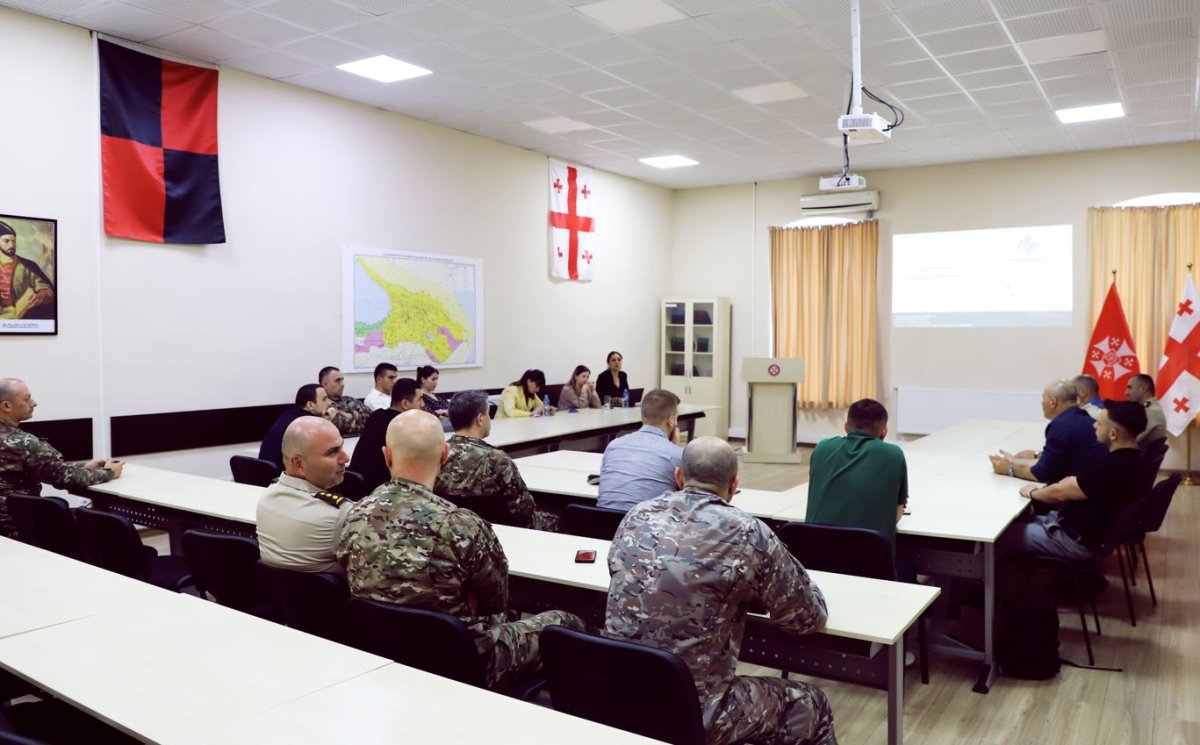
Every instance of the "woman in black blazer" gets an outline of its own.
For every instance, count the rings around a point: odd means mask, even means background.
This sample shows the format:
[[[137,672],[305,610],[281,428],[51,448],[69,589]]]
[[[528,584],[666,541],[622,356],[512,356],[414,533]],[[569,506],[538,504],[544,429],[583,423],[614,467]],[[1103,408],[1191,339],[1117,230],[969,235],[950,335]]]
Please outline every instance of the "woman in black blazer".
[[[617,351],[613,351],[608,354],[607,361],[607,369],[598,375],[596,381],[596,393],[602,400],[608,396],[614,405],[619,407],[621,398],[630,389],[625,372],[621,370],[623,359],[622,355]]]

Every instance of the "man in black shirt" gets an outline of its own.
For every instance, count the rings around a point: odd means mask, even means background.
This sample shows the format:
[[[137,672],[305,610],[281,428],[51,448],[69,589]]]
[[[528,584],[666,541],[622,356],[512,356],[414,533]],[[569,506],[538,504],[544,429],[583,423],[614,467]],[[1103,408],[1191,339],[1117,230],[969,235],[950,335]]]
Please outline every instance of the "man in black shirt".
[[[1026,485],[1021,488],[1021,495],[1052,507],[1047,514],[1028,517],[1011,525],[997,541],[996,550],[999,558],[1015,554],[1076,560],[1085,560],[1094,556],[1111,521],[1127,501],[1143,496],[1149,490],[1151,477],[1142,464],[1136,438],[1146,427],[1145,409],[1135,402],[1107,400],[1094,426],[1097,440],[1108,449],[1107,455],[1079,473],[1047,485]]]
[[[397,380],[391,389],[391,406],[371,413],[367,419],[349,465],[349,469],[361,475],[367,488],[373,490],[391,478],[382,454],[385,444],[386,431],[392,420],[402,412],[412,409],[424,409],[420,390],[415,380],[406,378]]]

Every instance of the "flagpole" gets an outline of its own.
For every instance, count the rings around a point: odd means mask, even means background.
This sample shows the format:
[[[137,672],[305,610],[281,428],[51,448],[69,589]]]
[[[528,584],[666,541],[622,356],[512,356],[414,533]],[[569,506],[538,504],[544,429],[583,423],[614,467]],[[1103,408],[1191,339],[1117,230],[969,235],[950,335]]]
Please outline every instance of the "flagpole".
[[[1197,483],[1192,478],[1192,434],[1194,419],[1188,423],[1187,434],[1187,442],[1186,471],[1184,476],[1180,483],[1189,486]],[[1186,266],[1189,276],[1193,267],[1193,262],[1188,262]]]

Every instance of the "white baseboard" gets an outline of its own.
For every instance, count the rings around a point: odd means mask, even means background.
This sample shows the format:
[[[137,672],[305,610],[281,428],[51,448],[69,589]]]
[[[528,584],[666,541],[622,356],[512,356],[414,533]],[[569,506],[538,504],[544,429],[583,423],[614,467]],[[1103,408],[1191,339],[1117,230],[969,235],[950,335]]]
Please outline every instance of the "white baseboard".
[[[813,445],[833,435],[830,433],[798,433],[796,438],[797,444],[808,445]],[[747,435],[747,427],[730,427],[728,431],[728,437],[734,439],[745,439]]]

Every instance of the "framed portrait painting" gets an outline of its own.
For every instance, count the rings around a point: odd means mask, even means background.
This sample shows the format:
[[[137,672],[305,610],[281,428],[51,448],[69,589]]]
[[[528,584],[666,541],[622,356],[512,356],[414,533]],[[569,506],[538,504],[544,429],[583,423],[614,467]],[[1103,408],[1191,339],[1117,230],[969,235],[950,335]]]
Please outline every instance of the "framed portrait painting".
[[[54,335],[58,333],[57,292],[57,221],[52,219],[0,214],[0,335]]]

